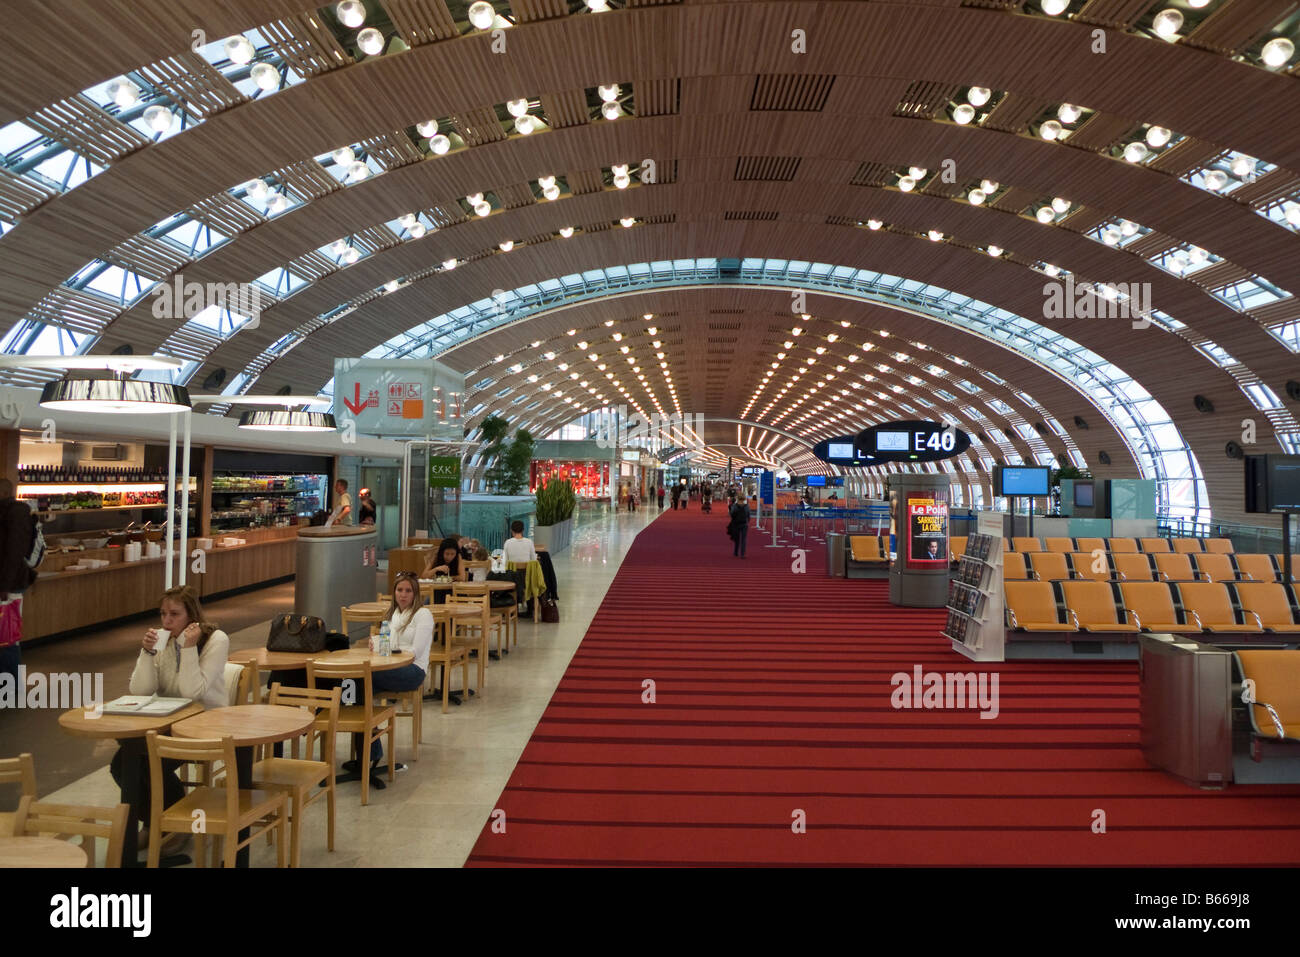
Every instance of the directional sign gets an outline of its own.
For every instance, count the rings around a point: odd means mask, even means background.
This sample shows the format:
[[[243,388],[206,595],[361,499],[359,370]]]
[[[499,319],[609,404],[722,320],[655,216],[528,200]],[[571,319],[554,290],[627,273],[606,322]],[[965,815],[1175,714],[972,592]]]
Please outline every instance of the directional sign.
[[[953,457],[966,451],[970,446],[969,435],[952,425],[921,420],[902,420],[870,427],[854,438],[858,452],[872,456],[878,461],[929,462]]]
[[[357,433],[384,436],[431,436],[452,439],[462,438],[465,389],[464,375],[434,360],[336,359],[334,386],[335,404],[334,413],[339,422],[354,421]]]

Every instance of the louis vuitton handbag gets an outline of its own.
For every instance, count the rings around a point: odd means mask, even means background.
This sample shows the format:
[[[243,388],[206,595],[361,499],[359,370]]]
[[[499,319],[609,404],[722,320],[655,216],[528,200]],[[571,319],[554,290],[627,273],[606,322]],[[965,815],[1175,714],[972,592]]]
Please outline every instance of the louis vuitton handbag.
[[[268,651],[298,653],[315,653],[323,651],[326,646],[327,629],[323,620],[317,617],[296,615],[282,615],[272,620],[266,647]]]

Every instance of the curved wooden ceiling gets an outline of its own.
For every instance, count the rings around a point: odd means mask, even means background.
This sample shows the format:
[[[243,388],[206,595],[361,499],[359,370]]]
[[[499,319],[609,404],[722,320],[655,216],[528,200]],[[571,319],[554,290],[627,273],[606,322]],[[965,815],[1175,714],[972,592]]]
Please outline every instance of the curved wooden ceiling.
[[[1090,0],[1072,5],[1073,21],[1021,15],[1019,3],[783,2],[643,4],[598,15],[566,15],[565,3],[518,0],[505,54],[494,54],[485,33],[416,44],[406,52],[348,63],[271,96],[238,103],[178,135],[127,154],[90,181],[29,211],[0,242],[0,325],[9,328],[85,265],[162,220],[243,182],[369,137],[403,133],[420,120],[471,113],[521,96],[555,105],[603,82],[631,86],[638,115],[613,122],[573,122],[530,137],[514,137],[407,164],[251,227],[181,270],[188,281],[247,282],[343,236],[483,190],[516,196],[541,174],[564,175],[574,193],[552,203],[527,201],[387,248],[326,274],[265,312],[259,329],[241,332],[212,351],[200,371],[247,368],[288,332],[320,326],[263,372],[255,391],[318,387],[332,375],[332,357],[360,354],[404,330],[492,292],[598,267],[681,257],[768,257],[870,268],[955,290],[1057,329],[1132,375],[1170,413],[1199,459],[1218,517],[1240,515],[1239,467],[1222,450],[1247,416],[1260,421],[1260,442],[1276,447],[1267,421],[1244,396],[1240,381],[1193,346],[1211,340],[1300,414],[1285,388],[1300,362],[1256,320],[1210,295],[1212,283],[1257,275],[1294,297],[1300,290],[1300,238],[1254,212],[1247,200],[1300,194],[1300,133],[1286,118],[1300,113],[1295,78],[1231,60],[1296,8],[1292,0],[1215,0],[1212,18],[1177,46],[1117,29],[1162,5],[1146,0]],[[188,49],[195,28],[213,39],[309,12],[292,0],[156,0],[95,4],[60,0],[29,6],[8,21],[10,54],[0,65],[0,126],[105,80]],[[1115,431],[1074,431],[1073,416],[1090,407],[1082,392],[1003,348],[890,310],[810,295],[815,317],[920,338],[1013,382],[1064,424],[1089,462],[1108,449],[1117,475],[1137,468]],[[710,313],[724,299],[740,302],[758,343],[776,321],[773,293],[703,290],[647,293],[627,308],[584,304],[578,318],[542,318],[490,333],[445,357],[467,371],[514,346],[620,313],[678,312],[676,368],[707,335]],[[1044,320],[1042,260],[1094,281],[1150,283],[1155,307],[1187,325],[1180,336],[1112,320]],[[1224,262],[1183,278],[1084,234],[1119,216],[1154,230],[1144,252],[1194,243]],[[1221,197],[1189,185],[1178,176],[1224,150],[1237,150],[1278,166],[1255,186]],[[679,395],[714,414],[739,417],[763,363],[760,349],[721,394],[707,392],[708,364],[683,365]],[[903,104],[928,97],[941,105],[973,83],[1006,93],[999,122],[963,128]],[[95,352],[127,342],[140,351],[161,347],[178,324],[154,319],[145,301],[110,322]],[[1165,126],[1188,139],[1148,166],[1133,166],[1105,153],[1146,122]],[[1029,120],[1064,101],[1097,111],[1065,145],[1023,135]],[[339,323],[322,324],[319,317],[395,278],[424,273],[451,256],[464,264],[362,304]],[[600,186],[599,170],[647,157],[665,173],[656,184],[618,191]],[[879,171],[917,165],[936,170],[955,163],[956,182],[900,194]],[[394,21],[421,15],[450,23],[443,0],[381,0]],[[1019,215],[1027,205],[1064,196],[1081,207],[1053,226]],[[1010,188],[998,201],[974,208],[959,190],[985,177]],[[565,408],[541,394],[531,421],[562,419]],[[1270,306],[1269,319],[1300,318],[1292,299]],[[624,216],[655,220],[629,229],[603,229]],[[1210,395],[1217,414],[1195,413],[1193,395]],[[790,52],[794,29],[806,31],[807,53]],[[1093,53],[1093,29],[1105,28],[1107,53]],[[889,224],[878,233],[852,227],[870,217]],[[1008,252],[998,261],[978,250],[993,242]],[[571,239],[548,238],[570,224],[584,230]],[[507,255],[494,248],[507,237],[523,243]]]

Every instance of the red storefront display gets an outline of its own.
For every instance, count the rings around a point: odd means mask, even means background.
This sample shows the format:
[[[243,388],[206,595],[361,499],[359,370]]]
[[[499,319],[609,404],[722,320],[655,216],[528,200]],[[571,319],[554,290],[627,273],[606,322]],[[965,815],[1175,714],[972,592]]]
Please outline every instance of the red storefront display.
[[[610,462],[557,462],[553,460],[533,460],[530,469],[530,493],[535,493],[538,486],[548,481],[553,477],[567,479],[573,484],[576,495],[581,498],[607,498],[609,493],[610,471]]]

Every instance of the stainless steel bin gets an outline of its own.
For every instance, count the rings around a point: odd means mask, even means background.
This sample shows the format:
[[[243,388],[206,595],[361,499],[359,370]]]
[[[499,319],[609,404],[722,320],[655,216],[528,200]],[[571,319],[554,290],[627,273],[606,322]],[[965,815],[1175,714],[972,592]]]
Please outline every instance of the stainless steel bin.
[[[846,577],[846,537],[843,533],[829,532],[826,535],[828,577]]]
[[[1215,646],[1182,637],[1167,635],[1152,635],[1140,637],[1140,743],[1145,760],[1193,785],[1212,787],[1222,786],[1233,781],[1231,726],[1231,653]]]

